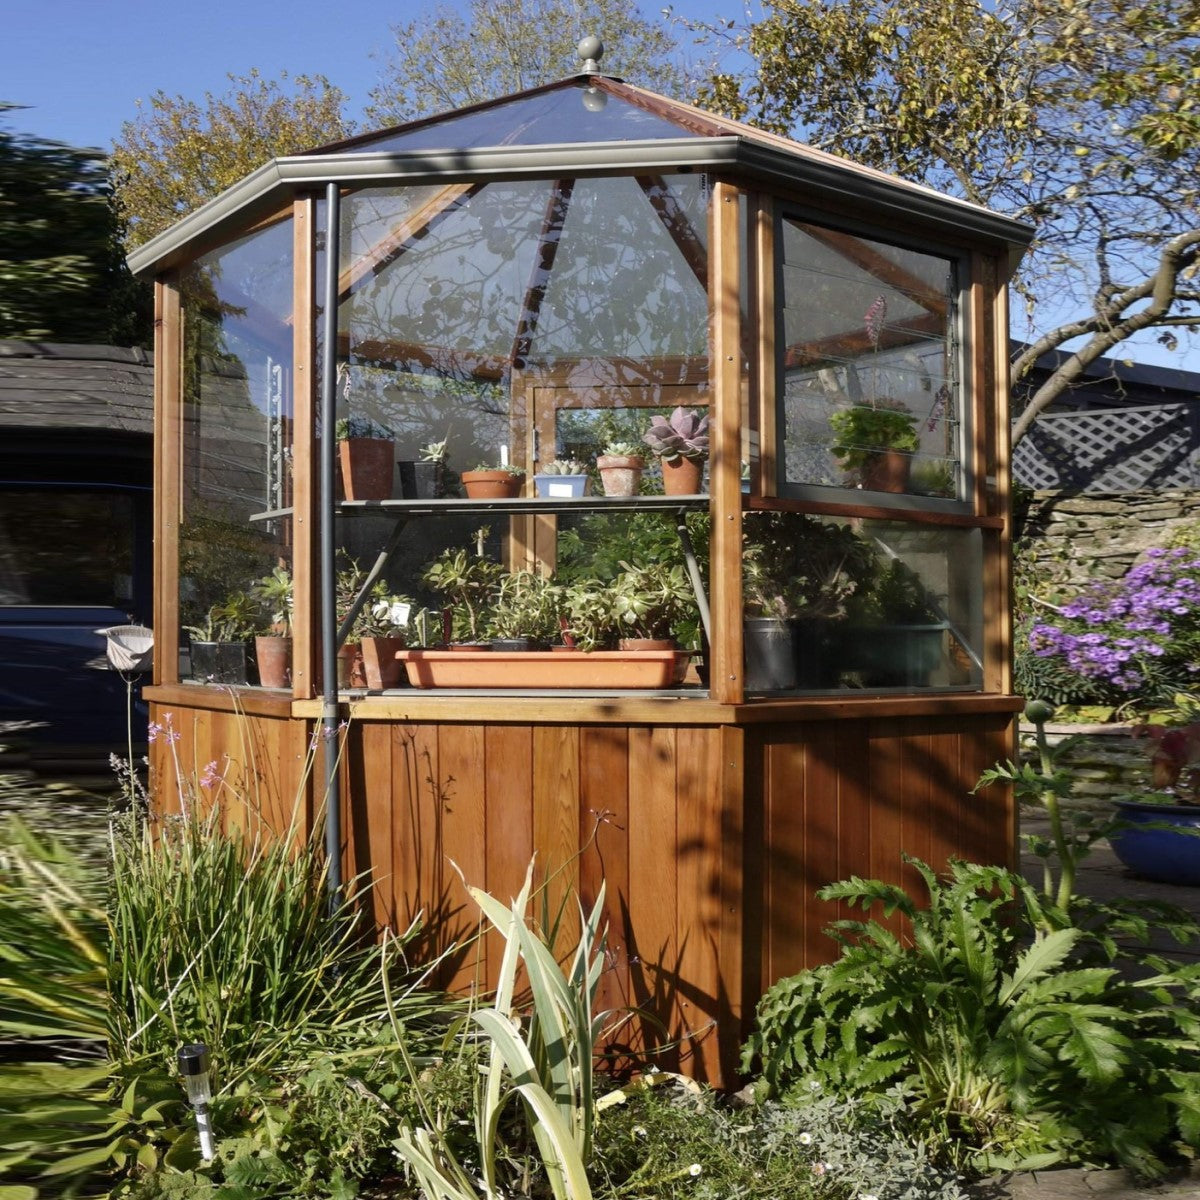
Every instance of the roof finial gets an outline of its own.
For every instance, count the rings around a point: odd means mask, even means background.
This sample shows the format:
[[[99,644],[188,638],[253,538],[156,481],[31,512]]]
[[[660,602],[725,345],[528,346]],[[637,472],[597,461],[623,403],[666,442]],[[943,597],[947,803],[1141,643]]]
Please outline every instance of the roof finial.
[[[581,39],[577,46],[577,54],[583,61],[581,73],[586,74],[599,74],[599,60],[603,56],[604,48],[600,39],[595,36],[589,36]]]

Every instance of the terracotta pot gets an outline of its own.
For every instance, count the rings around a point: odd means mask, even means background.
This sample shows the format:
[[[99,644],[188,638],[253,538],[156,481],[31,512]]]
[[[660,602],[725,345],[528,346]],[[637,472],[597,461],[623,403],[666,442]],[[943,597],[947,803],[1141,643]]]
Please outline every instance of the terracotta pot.
[[[383,500],[392,498],[395,469],[394,444],[392,439],[350,438],[339,442],[339,459],[345,500]]]
[[[627,497],[637,495],[645,462],[640,456],[624,456],[602,455],[595,461],[600,474],[605,495]]]
[[[676,670],[676,652],[671,650],[632,653],[616,651],[583,652],[578,650],[501,652],[488,649],[471,654],[432,650],[404,650],[398,655],[406,667],[410,683],[417,687],[508,688],[664,688],[671,685]]]
[[[492,499],[513,498],[520,495],[523,477],[514,475],[505,470],[489,470],[487,471],[465,471],[461,473],[461,479],[466,490],[468,498],[481,499]]]
[[[689,495],[700,494],[703,471],[703,460],[694,458],[679,458],[672,461],[662,460],[662,469],[664,493],[668,495]]]
[[[363,661],[360,644],[356,642],[347,642],[337,651],[338,688],[367,687],[363,667]]]
[[[675,641],[670,638],[627,637],[618,639],[618,650],[629,652],[637,652],[671,650],[675,650]]]
[[[292,638],[273,635],[256,636],[255,643],[255,652],[260,686],[267,688],[288,688],[291,682],[291,666]]]
[[[371,690],[381,690],[399,686],[404,673],[403,666],[396,658],[396,653],[405,648],[405,640],[402,636],[374,637],[363,637],[361,644],[362,668],[366,687]]]
[[[872,453],[864,461],[860,471],[860,479],[864,489],[892,493],[904,493],[909,490],[912,456],[901,451],[889,449]]]

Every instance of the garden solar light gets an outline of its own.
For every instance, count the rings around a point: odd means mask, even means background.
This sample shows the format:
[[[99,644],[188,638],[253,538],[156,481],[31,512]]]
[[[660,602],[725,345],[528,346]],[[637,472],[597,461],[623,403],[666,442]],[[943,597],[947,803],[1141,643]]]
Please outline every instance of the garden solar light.
[[[211,1097],[211,1090],[207,1047],[201,1043],[185,1045],[178,1052],[178,1064],[189,1102],[195,1111],[201,1155],[205,1163],[213,1160],[213,1139],[208,1107]]]

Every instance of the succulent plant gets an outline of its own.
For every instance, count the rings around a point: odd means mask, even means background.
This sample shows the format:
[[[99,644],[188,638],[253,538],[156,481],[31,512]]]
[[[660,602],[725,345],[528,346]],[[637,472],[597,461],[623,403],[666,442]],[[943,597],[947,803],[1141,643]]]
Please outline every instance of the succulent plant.
[[[668,461],[674,461],[681,458],[700,459],[707,457],[709,446],[708,431],[709,421],[708,415],[684,409],[681,405],[669,417],[655,416],[644,436],[644,441],[655,454]]]
[[[540,467],[539,473],[547,475],[581,475],[587,473],[587,465],[583,462],[574,458],[570,459],[553,460]]]

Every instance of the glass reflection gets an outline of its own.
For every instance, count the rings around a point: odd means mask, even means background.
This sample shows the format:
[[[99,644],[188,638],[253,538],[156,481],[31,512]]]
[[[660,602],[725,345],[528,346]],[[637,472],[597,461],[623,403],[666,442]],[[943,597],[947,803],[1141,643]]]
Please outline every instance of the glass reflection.
[[[831,486],[950,499],[962,494],[960,407],[957,362],[954,264],[948,259],[789,219],[782,223],[781,408],[784,483]]]
[[[860,519],[831,519],[786,512],[747,512],[744,527],[743,593],[745,616],[746,684],[748,691],[913,690],[978,690],[981,685],[982,608],[980,590],[982,541],[979,531]]]

